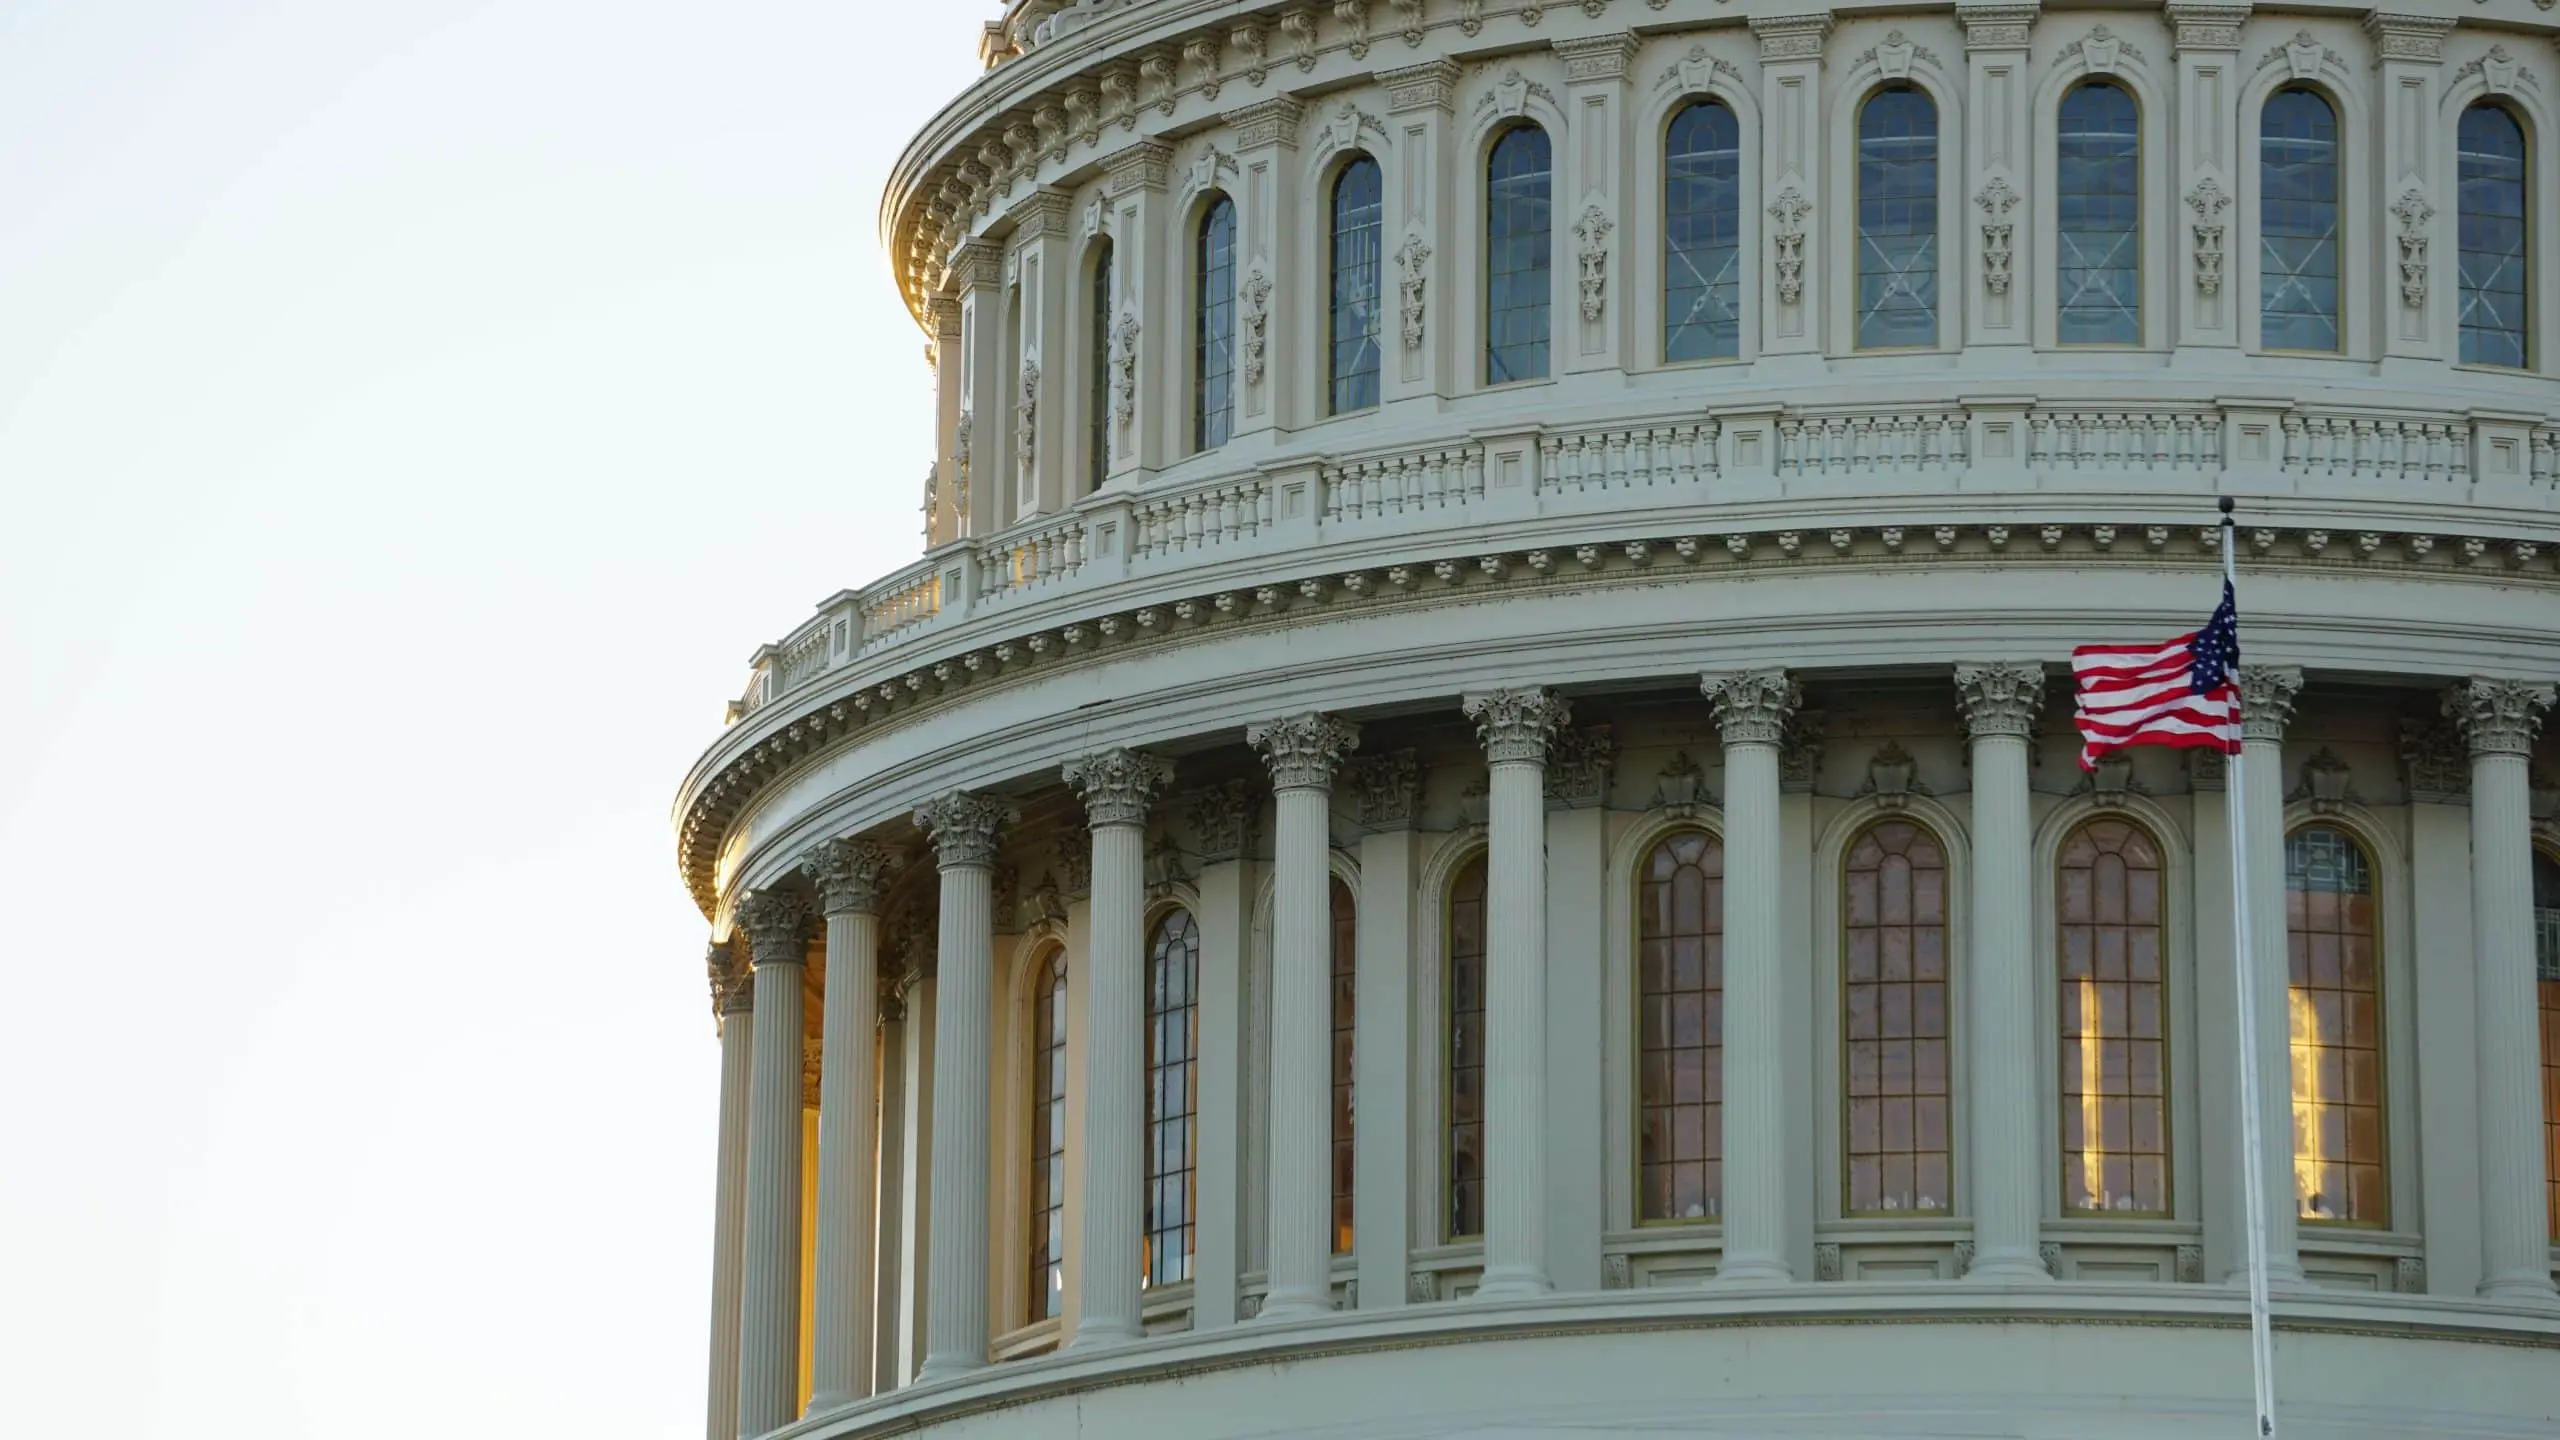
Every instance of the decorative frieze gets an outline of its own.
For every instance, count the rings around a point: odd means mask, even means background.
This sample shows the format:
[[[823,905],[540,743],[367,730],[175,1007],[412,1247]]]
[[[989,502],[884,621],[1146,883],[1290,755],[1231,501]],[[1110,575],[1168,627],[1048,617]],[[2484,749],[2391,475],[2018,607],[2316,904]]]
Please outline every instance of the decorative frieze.
[[[829,915],[854,913],[879,914],[889,880],[897,868],[895,858],[886,847],[871,841],[836,837],[813,846],[804,867],[819,891],[824,912]]]
[[[1614,34],[1552,41],[1551,46],[1564,63],[1567,83],[1623,79],[1640,43],[1633,33],[1619,32]]]
[[[1388,113],[1396,115],[1435,109],[1445,113],[1453,112],[1457,85],[1463,69],[1455,62],[1443,58],[1419,64],[1378,71],[1377,80],[1386,87]]]
[[[2251,7],[2246,4],[2194,4],[2170,3],[2164,9],[2173,31],[2173,56],[2192,51],[2235,52],[2239,49],[2241,28],[2249,16]]]
[[[1134,193],[1159,193],[1165,190],[1170,180],[1172,157],[1171,147],[1153,140],[1144,140],[1115,151],[1104,162],[1110,178],[1109,193],[1115,198]]]
[[[1333,716],[1313,711],[1281,719],[1249,725],[1244,733],[1247,745],[1261,753],[1269,768],[1275,790],[1327,789],[1342,760],[1358,748],[1358,726]]]
[[[2376,10],[2364,16],[2364,28],[2373,39],[2377,59],[2383,61],[2403,61],[2434,64],[2442,63],[2442,38],[2455,27],[2457,21],[2445,17]]]
[[[2028,46],[2032,27],[2040,12],[2039,5],[2000,4],[1975,6],[1958,4],[1955,15],[1965,28],[1967,53],[2022,50]]]
[[[1760,60],[1764,65],[1782,61],[1805,60],[1820,61],[1824,43],[1834,19],[1828,10],[1805,13],[1751,17],[1748,22],[1758,42]]]
[[[2046,679],[2042,665],[2029,662],[1962,663],[1955,667],[1954,677],[1968,729],[1973,738],[1999,737],[2028,738],[2033,734],[2034,722],[2044,700]]]
[[[1489,763],[1545,763],[1553,736],[1570,721],[1570,704],[1562,697],[1542,688],[1520,688],[1467,695],[1462,702],[1462,713],[1476,724]]]
[[[1236,147],[1245,151],[1276,147],[1295,149],[1306,108],[1301,102],[1285,97],[1275,97],[1223,114]],[[1226,163],[1231,170],[1234,162],[1229,158]]]
[[[1710,700],[1725,745],[1755,744],[1777,746],[1784,741],[1788,719],[1803,701],[1800,686],[1783,668],[1702,674],[1701,690]]]
[[[2443,712],[2459,726],[2472,756],[2509,755],[2529,758],[2542,715],[2554,702],[2555,686],[2516,680],[2475,678],[2449,688],[2443,699]]]
[[[1173,763],[1161,757],[1119,746],[1068,761],[1062,768],[1062,777],[1082,798],[1090,825],[1144,825],[1150,805],[1172,777]]]

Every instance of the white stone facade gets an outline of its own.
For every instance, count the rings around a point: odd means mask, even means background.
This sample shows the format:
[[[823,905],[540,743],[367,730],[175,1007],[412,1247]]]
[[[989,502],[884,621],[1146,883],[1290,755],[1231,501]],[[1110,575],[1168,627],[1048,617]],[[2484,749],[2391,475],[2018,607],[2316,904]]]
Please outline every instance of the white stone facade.
[[[2307,1433],[2547,1435],[2560,1420],[2548,1095],[2560,1053],[2560,746],[2539,736],[2560,666],[2560,397],[2551,363],[2560,185],[2551,146],[2559,19],[2538,4],[1785,7],[1760,0],[1019,0],[987,36],[988,73],[916,138],[892,178],[883,229],[940,379],[923,559],[834,600],[773,647],[677,799],[680,864],[711,925],[724,1042],[709,1435],[930,1435],[2227,1434],[2246,1422],[2236,990],[2258,987],[2283,1415]],[[2063,662],[2075,643],[2160,640],[2200,624],[2217,595],[2216,497],[2237,501],[2250,737],[2242,770],[2160,749],[2082,773]],[[2081,935],[2158,958],[2119,998],[2074,957]],[[2238,968],[2230,806],[2250,860],[2251,974]],[[2082,894],[2131,874],[2147,919],[2086,919]],[[1672,919],[1674,887],[1713,871],[1713,920]],[[1712,982],[1662,979],[1688,943],[1712,947]],[[1904,875],[1943,907],[1878,918]]]

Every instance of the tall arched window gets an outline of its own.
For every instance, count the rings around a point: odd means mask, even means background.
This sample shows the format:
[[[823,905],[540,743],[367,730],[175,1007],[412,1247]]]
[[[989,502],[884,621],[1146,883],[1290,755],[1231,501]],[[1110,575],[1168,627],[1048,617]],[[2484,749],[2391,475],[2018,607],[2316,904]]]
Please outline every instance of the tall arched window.
[[[1667,363],[1736,358],[1739,352],[1739,130],[1733,111],[1719,100],[1707,99],[1689,103],[1674,116],[1665,138],[1663,359]]]
[[[1545,378],[1549,372],[1552,223],[1552,166],[1549,136],[1536,125],[1522,124],[1505,131],[1492,148],[1487,164],[1486,383],[1490,385]]]
[[[1951,1207],[1951,1153],[1947,863],[1943,847],[1930,831],[1908,820],[1882,820],[1868,827],[1849,848],[1844,873],[1843,1045],[1846,1071],[1846,1212],[1856,1215],[1944,1212]]]
[[[1066,1084],[1066,990],[1063,952],[1052,948],[1043,956],[1033,985],[1030,1172],[1029,1196],[1031,1244],[1029,1266],[1030,1320],[1055,1317],[1063,1313],[1063,1220]]]
[[[2270,350],[2335,351],[2340,348],[2340,161],[2337,116],[2328,99],[2309,89],[2287,88],[2269,96],[2261,115],[2260,239],[2261,345]]]
[[[2459,313],[2460,361],[2467,363],[2521,367],[2528,362],[2528,226],[2525,136],[2513,112],[2485,101],[2466,108],[2458,125]]]
[[[2548,1211],[2554,1242],[2560,1242],[2560,862],[2547,852],[2536,850],[2532,874],[2536,968],[2538,981]]]
[[[2131,92],[2114,82],[2097,79],[2077,86],[2064,97],[2057,121],[2057,240],[2058,338],[2065,344],[2137,344],[2141,341],[2138,224],[2140,214],[2139,117]]]
[[[1344,166],[1334,182],[1331,215],[1331,282],[1328,359],[1330,415],[1371,408],[1379,403],[1381,304],[1383,281],[1383,217],[1381,172],[1375,161],[1362,155]]]
[[[2144,828],[2121,818],[2099,817],[2081,824],[2066,837],[2059,854],[2056,898],[2063,1208],[2067,1212],[2167,1215],[2171,1206],[2167,1092],[2163,864],[2159,845]]]
[[[1656,843],[1642,865],[1637,898],[1637,1047],[1639,1074],[1638,1221],[1713,1221],[1721,1218],[1724,848],[1719,838],[1702,831],[1682,831]]]
[[[1221,194],[1210,204],[1198,227],[1194,271],[1197,286],[1194,298],[1195,340],[1193,403],[1193,440],[1195,451],[1224,445],[1232,433],[1235,305],[1235,211],[1232,202]]]
[[[1111,424],[1110,387],[1114,254],[1111,241],[1106,237],[1095,242],[1089,289],[1087,452],[1088,491],[1098,490],[1107,480],[1110,464]]]
[[[1332,1246],[1334,1253],[1350,1253],[1354,1236],[1355,1153],[1354,1144],[1355,1117],[1356,917],[1354,901],[1349,889],[1338,877],[1330,883],[1332,1078],[1331,1155],[1332,1177]]]
[[[1483,1233],[1483,1138],[1487,861],[1481,854],[1461,868],[1452,882],[1448,907],[1444,1213],[1446,1241],[1477,1237]]]
[[[2289,1036],[2298,1216],[2306,1221],[2383,1226],[2389,1221],[2384,1129],[2380,943],[2374,864],[2360,843],[2340,827],[2314,824],[2291,833],[2286,842]]]
[[[1147,1101],[1145,1285],[1160,1286],[1188,1279],[1194,1250],[1197,1026],[1198,928],[1188,910],[1174,910],[1157,922],[1149,948],[1146,1045]]]
[[[1862,106],[1858,120],[1857,211],[1858,232],[1856,346],[1862,349],[1931,347],[1938,343],[1938,119],[1933,101],[1914,85],[1896,84],[1877,90]]]

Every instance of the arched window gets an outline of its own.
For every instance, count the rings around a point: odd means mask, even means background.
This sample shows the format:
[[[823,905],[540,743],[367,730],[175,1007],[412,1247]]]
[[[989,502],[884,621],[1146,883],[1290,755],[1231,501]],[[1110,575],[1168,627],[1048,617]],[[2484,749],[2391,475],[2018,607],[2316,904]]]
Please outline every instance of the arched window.
[[[1876,91],[1861,108],[1858,124],[1857,207],[1858,240],[1856,346],[1861,349],[1930,347],[1938,344],[1938,119],[1933,101],[1914,85],[1895,84]]]
[[[1486,384],[1491,385],[1545,378],[1549,372],[1552,223],[1550,137],[1536,125],[1523,124],[1506,131],[1493,146],[1487,163]]]
[[[2384,1129],[2379,930],[2373,862],[2358,841],[2339,827],[2315,824],[2296,831],[2286,841],[2290,1064],[2298,1214],[2303,1221],[2379,1226],[2389,1222]]]
[[[2059,854],[2056,898],[2063,1207],[2065,1211],[2167,1215],[2171,1206],[2167,1099],[2163,865],[2161,849],[2146,829],[2123,819],[2102,816],[2083,823],[2067,836]]]
[[[1031,1092],[1029,1096],[1031,1169],[1029,1190],[1031,1245],[1029,1271],[1030,1320],[1055,1317],[1063,1313],[1063,1214],[1066,1117],[1066,990],[1063,952],[1052,948],[1042,957],[1033,988]]]
[[[1332,1169],[1332,1248],[1335,1253],[1350,1253],[1354,1241],[1355,1129],[1356,912],[1350,889],[1337,877],[1330,883],[1332,1069],[1331,1165]]]
[[[1087,470],[1088,491],[1098,490],[1107,480],[1110,464],[1111,430],[1110,382],[1114,255],[1111,241],[1106,237],[1096,241],[1090,280],[1088,354]]]
[[[1480,855],[1462,867],[1452,882],[1448,907],[1445,1129],[1445,1241],[1477,1237],[1483,1233],[1483,1136],[1487,860]]]
[[[1194,299],[1195,341],[1193,404],[1193,441],[1195,450],[1208,450],[1225,444],[1232,433],[1235,305],[1235,211],[1232,202],[1222,194],[1211,203],[1198,228],[1194,271],[1197,287]]]
[[[1373,407],[1379,403],[1381,300],[1383,280],[1383,217],[1381,172],[1376,162],[1362,155],[1344,166],[1334,181],[1331,218],[1331,291],[1329,313],[1329,414],[1341,414]]]
[[[2536,850],[2532,874],[2536,968],[2538,980],[2548,1211],[2554,1241],[2560,1241],[2560,863],[2547,852]]]
[[[2057,120],[2057,242],[2058,338],[2065,344],[2137,344],[2141,341],[2138,222],[2140,213],[2139,120],[2132,93],[2114,82],[2095,80],[2077,86],[2064,97]]]
[[[1637,898],[1637,1047],[1639,1074],[1639,1222],[1720,1220],[1721,1160],[1724,848],[1719,838],[1702,831],[1682,831],[1656,843],[1642,865]]]
[[[1936,836],[1910,820],[1883,820],[1868,827],[1849,848],[1844,875],[1843,1045],[1846,1065],[1846,1212],[1855,1215],[1945,1212],[1951,1207],[1951,1156],[1947,861]]]
[[[2528,227],[2525,137],[2516,116],[2502,106],[2483,102],[2465,109],[2458,125],[2459,297],[2460,360],[2465,363],[2521,367],[2528,362]]]
[[[1147,1103],[1145,1284],[1156,1287],[1188,1279],[1194,1251],[1197,1015],[1197,987],[1200,940],[1197,925],[1187,910],[1174,910],[1157,922],[1149,948],[1146,1039]]]
[[[1674,116],[1665,139],[1663,359],[1667,363],[1736,358],[1739,352],[1739,139],[1735,113],[1720,101],[1709,99],[1689,103]]]
[[[2334,109],[2326,98],[2308,89],[2290,88],[2271,94],[2262,111],[2259,237],[2261,272],[2261,343],[2266,349],[2332,352],[2340,349],[2340,165],[2338,127]]]

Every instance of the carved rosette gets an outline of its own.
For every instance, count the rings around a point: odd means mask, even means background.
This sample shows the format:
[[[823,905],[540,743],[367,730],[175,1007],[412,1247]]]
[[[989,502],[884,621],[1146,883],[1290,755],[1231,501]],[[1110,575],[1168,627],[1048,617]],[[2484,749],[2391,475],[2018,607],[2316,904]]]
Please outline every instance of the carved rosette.
[[[1701,690],[1711,701],[1725,745],[1781,745],[1786,737],[1789,720],[1802,701],[1801,687],[1784,669],[1770,669],[1702,674]]]
[[[2555,686],[2522,681],[2475,678],[2450,688],[2443,699],[2444,713],[2460,727],[2472,757],[2502,755],[2528,758],[2543,714],[2554,702]]]
[[[1416,821],[1420,788],[1420,769],[1417,752],[1407,749],[1348,762],[1345,770],[1363,827],[1375,832],[1410,828]]]
[[[939,865],[944,869],[993,866],[1002,829],[1019,818],[1017,810],[1002,801],[965,791],[956,791],[928,801],[914,812],[914,824],[926,833],[936,849]]]
[[[2030,662],[1961,663],[1955,667],[1955,683],[1972,738],[2006,737],[2024,739],[2033,734],[2034,720],[2044,701],[2045,675],[2041,665]]]
[[[804,965],[811,918],[807,903],[789,891],[759,890],[742,897],[737,906],[738,925],[749,936],[754,966],[760,969],[769,965]]]
[[[897,866],[887,847],[868,841],[840,838],[827,840],[812,848],[804,867],[819,890],[824,913],[831,915],[854,913],[876,915],[880,912],[888,880]]]
[[[1083,798],[1090,826],[1144,825],[1153,800],[1172,779],[1172,762],[1158,756],[1118,746],[1067,762],[1062,768],[1063,779]]]
[[[1275,790],[1329,789],[1335,770],[1358,745],[1358,726],[1327,714],[1308,712],[1293,717],[1250,725],[1246,732],[1247,744],[1261,753],[1269,766]]]
[[[2243,665],[2237,670],[2237,683],[2241,693],[2244,740],[2281,742],[2304,677],[2299,667]]]
[[[1519,763],[1544,764],[1552,739],[1570,720],[1570,705],[1564,698],[1542,688],[1534,687],[1476,694],[1465,697],[1461,705],[1464,715],[1475,722],[1490,764]]]

